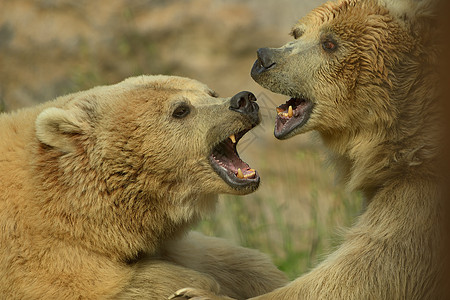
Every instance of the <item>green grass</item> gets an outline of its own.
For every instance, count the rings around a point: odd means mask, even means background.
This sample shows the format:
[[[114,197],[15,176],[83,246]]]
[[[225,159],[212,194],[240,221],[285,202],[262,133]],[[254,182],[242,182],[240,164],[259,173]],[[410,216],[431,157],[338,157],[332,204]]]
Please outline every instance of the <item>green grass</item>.
[[[227,238],[243,246],[257,249],[270,255],[276,265],[292,279],[309,270],[337,246],[340,241],[339,228],[351,226],[361,209],[362,203],[360,195],[346,192],[342,186],[335,185],[331,170],[325,167],[323,161],[323,153],[319,150],[297,150],[292,154],[286,152],[284,157],[276,157],[280,161],[287,160],[286,168],[274,169],[273,163],[264,159],[264,155],[277,150],[272,148],[278,145],[270,143],[268,149],[263,149],[254,159],[253,166],[260,165],[259,171],[263,180],[260,190],[252,194],[244,196],[221,195],[218,208],[216,214],[201,222],[197,229],[205,234]],[[271,177],[266,178],[265,173],[272,173]]]

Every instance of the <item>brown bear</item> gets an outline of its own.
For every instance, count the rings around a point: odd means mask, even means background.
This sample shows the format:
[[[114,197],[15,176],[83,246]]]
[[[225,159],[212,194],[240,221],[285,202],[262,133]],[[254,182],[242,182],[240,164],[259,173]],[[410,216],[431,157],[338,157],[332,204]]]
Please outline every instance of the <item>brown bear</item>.
[[[175,290],[189,285],[216,292],[229,293],[238,298],[245,298],[268,292],[286,283],[285,275],[276,269],[267,257],[255,251],[231,245],[221,240],[194,233],[185,235],[191,225],[215,208],[218,193],[248,194],[259,186],[259,174],[238,157],[236,145],[243,135],[259,123],[258,106],[252,93],[242,92],[230,98],[220,98],[204,84],[187,78],[164,76],[140,76],[109,86],[104,86],[58,98],[38,106],[0,116],[0,299],[166,299]]]
[[[440,201],[439,178],[435,165],[439,151],[439,95],[437,67],[439,48],[437,41],[438,31],[434,16],[436,3],[424,0],[410,1],[343,0],[324,4],[299,21],[292,29],[294,40],[279,48],[262,48],[257,51],[258,57],[251,71],[252,78],[269,90],[288,96],[289,100],[277,108],[275,135],[278,139],[286,139],[305,132],[316,130],[328,148],[340,176],[350,189],[362,191],[367,206],[354,225],[346,232],[341,246],[311,271],[284,287],[254,299],[418,299],[438,299],[439,275],[442,262],[440,252],[442,209]],[[203,295],[207,299],[221,298],[193,289],[185,289],[178,292],[179,297],[192,298]]]

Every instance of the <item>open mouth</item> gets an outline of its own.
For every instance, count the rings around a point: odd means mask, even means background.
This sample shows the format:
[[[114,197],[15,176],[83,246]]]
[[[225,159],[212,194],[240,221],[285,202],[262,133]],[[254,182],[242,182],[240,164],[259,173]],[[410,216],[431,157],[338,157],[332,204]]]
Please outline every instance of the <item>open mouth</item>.
[[[277,115],[274,133],[276,138],[281,139],[285,138],[290,133],[295,129],[301,127],[306,124],[311,114],[313,106],[314,106],[312,102],[305,98],[290,98],[286,103],[281,105],[277,107]]]
[[[250,188],[253,190],[257,188],[259,184],[260,178],[255,169],[253,169],[239,157],[236,149],[238,141],[250,130],[245,130],[232,135],[213,148],[209,158],[211,164],[213,168],[224,181],[233,188],[238,190],[246,188]]]

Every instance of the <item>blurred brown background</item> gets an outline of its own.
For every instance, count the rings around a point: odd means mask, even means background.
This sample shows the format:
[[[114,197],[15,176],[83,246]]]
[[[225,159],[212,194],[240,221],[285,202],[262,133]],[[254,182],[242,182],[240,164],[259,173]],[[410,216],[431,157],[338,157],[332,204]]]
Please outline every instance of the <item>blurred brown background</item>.
[[[244,197],[222,196],[216,215],[202,223],[198,229],[208,234],[225,237],[246,246],[257,248],[271,255],[277,264],[292,277],[304,272],[335,245],[339,238],[336,228],[349,225],[362,207],[358,195],[350,194],[334,183],[333,171],[324,164],[324,152],[319,142],[311,135],[298,136],[288,141],[277,141],[272,134],[275,115],[275,106],[285,101],[285,97],[271,93],[255,84],[249,74],[258,48],[268,46],[277,47],[292,39],[288,34],[292,25],[310,10],[325,1],[319,0],[250,0],[246,1],[228,0],[151,1],[133,0],[90,1],[86,0],[0,0],[0,110],[10,111],[51,99],[57,96],[102,84],[113,84],[135,74],[170,74],[191,77],[204,82],[223,96],[231,96],[242,90],[249,90],[257,95],[263,117],[262,125],[246,136],[239,146],[242,157],[258,170],[262,178],[261,188],[255,193]]]
[[[288,32],[297,18],[323,1],[294,1],[290,0],[272,1],[233,1],[207,0],[173,1],[112,0],[108,1],[68,0],[1,0],[0,5],[0,94],[6,108],[10,110],[50,99],[58,95],[102,84],[114,83],[132,75],[143,74],[174,74],[192,77],[205,82],[223,95],[230,95],[242,89],[261,90],[248,76],[258,47],[280,45],[289,40]]]

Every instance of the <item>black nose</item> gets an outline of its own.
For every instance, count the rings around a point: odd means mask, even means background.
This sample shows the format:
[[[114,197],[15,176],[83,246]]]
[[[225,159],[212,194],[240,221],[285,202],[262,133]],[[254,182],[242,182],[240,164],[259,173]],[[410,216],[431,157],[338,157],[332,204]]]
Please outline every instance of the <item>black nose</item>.
[[[259,48],[257,51],[257,59],[263,68],[268,69],[274,66],[276,63],[274,59],[273,52],[268,48]]]
[[[276,53],[275,49],[271,48],[259,48],[257,51],[257,59],[254,64],[251,71],[251,75],[254,80],[258,81],[258,79],[262,74],[271,69],[275,67],[277,63],[276,60]]]
[[[230,109],[244,114],[250,115],[254,115],[258,116],[259,107],[256,102],[256,98],[254,94],[250,92],[246,91],[242,91],[235,95],[230,99]]]

